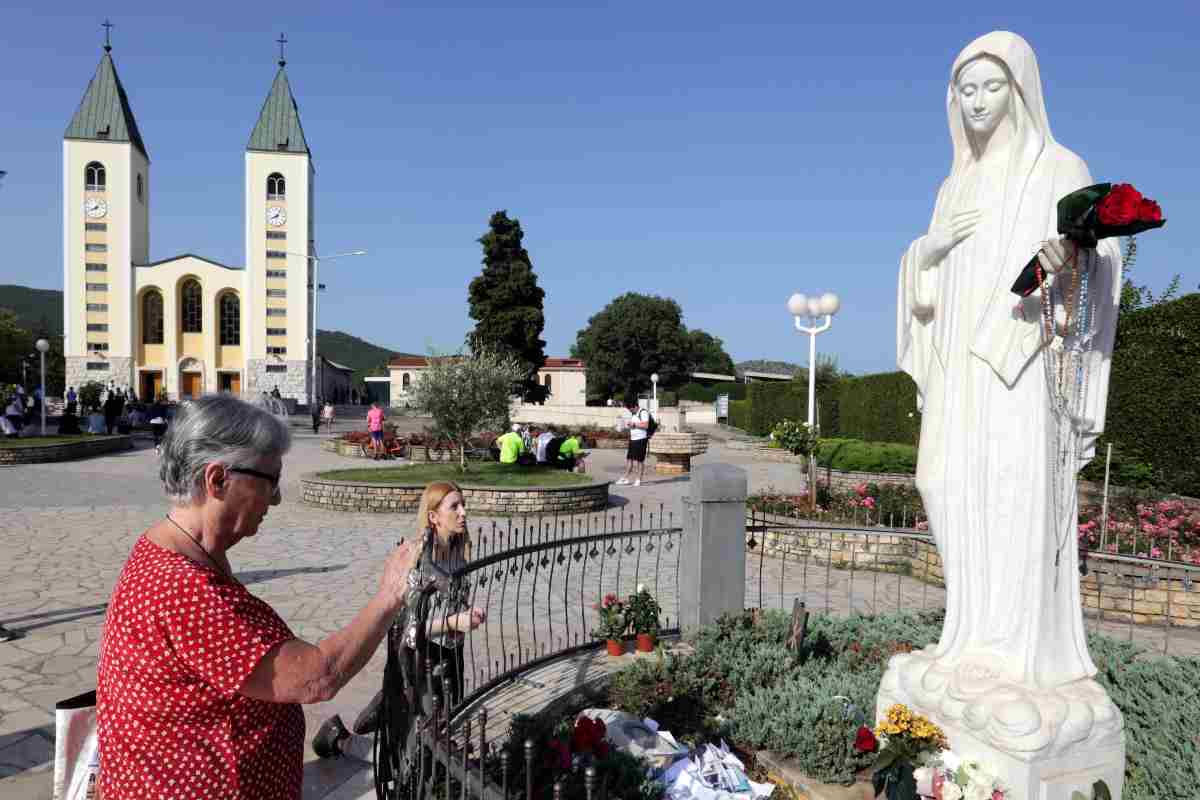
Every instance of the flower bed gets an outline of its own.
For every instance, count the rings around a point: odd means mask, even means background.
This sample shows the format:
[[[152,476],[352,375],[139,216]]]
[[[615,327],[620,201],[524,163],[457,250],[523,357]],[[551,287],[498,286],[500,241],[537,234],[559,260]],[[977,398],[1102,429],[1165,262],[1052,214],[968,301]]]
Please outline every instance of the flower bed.
[[[834,522],[861,525],[884,525],[900,527],[914,527],[918,530],[928,530],[923,504],[919,494],[915,488],[905,483],[864,483],[856,484],[852,489],[832,489],[818,488],[816,518],[824,522]],[[807,494],[767,493],[749,496],[747,506],[755,512],[802,518],[813,517],[811,501]]]
[[[884,668],[891,655],[934,642],[940,633],[941,619],[933,614],[902,614],[840,619],[820,615],[810,620],[809,634],[799,655],[786,648],[791,618],[779,612],[729,616],[688,636],[692,654],[640,660],[615,675],[609,687],[609,705],[638,716],[654,718],[680,741],[693,745],[723,737],[743,753],[769,749],[791,759],[804,774],[826,782],[868,781],[875,757],[855,746],[860,726],[873,723],[876,696]],[[1097,677],[1125,717],[1127,751],[1125,797],[1129,800],[1182,800],[1194,797],[1200,769],[1190,758],[1180,758],[1179,743],[1192,741],[1200,711],[1200,690],[1193,676],[1200,673],[1200,659],[1150,656],[1138,646],[1103,636],[1089,635],[1089,647],[1100,671]]]
[[[1082,507],[1079,512],[1078,535],[1080,544],[1090,549],[1100,549],[1110,553],[1187,562],[1200,565],[1200,501],[1172,499],[1154,501],[1132,497],[1116,497],[1110,504],[1106,530],[1102,530],[1102,512],[1099,506]]]
[[[99,435],[82,435],[67,437],[33,437],[0,441],[0,464],[8,465],[46,463],[75,460],[133,449],[133,437],[126,435],[103,436]]]

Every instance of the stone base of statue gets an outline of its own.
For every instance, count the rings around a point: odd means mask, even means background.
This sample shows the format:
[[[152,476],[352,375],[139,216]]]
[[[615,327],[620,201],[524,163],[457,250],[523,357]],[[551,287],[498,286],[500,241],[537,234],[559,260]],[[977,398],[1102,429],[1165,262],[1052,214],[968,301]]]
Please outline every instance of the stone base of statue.
[[[961,758],[976,760],[1008,786],[1010,800],[1071,800],[1074,791],[1091,800],[1094,781],[1104,780],[1115,800],[1122,798],[1125,758],[1123,717],[1102,686],[1089,678],[1049,689],[1023,686],[1009,681],[986,662],[963,661],[951,669],[934,657],[934,645],[892,658],[883,679],[877,701],[876,719],[881,718],[893,703],[902,703],[932,720],[946,732],[952,751]]]

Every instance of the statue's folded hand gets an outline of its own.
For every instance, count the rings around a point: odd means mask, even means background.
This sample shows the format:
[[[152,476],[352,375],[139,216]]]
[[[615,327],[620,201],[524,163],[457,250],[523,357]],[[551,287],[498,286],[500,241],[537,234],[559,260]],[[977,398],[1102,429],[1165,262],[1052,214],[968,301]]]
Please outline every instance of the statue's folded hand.
[[[1069,274],[1073,268],[1078,248],[1075,243],[1064,237],[1059,237],[1045,241],[1038,255],[1038,260],[1044,270],[1052,276],[1060,273]]]
[[[982,216],[982,211],[973,209],[955,214],[948,222],[933,226],[926,236],[922,249],[922,269],[928,269],[937,265],[959,244],[973,234]]]

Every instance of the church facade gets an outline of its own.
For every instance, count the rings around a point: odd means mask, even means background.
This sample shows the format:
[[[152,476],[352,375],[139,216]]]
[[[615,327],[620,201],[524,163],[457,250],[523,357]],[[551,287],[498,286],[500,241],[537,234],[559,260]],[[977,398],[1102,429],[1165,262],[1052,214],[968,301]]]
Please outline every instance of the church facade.
[[[139,398],[185,399],[219,391],[250,394],[277,389],[283,397],[306,401],[309,392],[311,345],[311,258],[314,253],[314,167],[282,59],[245,151],[245,265],[226,265],[191,253],[150,261],[151,162],[108,46],[66,131],[63,144],[64,294],[64,342],[67,384],[77,387],[89,381],[135,390]]]

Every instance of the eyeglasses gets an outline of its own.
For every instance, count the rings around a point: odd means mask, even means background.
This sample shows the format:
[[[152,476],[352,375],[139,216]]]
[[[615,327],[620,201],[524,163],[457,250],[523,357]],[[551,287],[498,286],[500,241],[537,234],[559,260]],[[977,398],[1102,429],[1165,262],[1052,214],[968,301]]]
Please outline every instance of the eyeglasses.
[[[269,482],[274,492],[278,492],[281,474],[272,474],[250,468],[236,467],[229,467],[227,471],[232,473],[243,474],[263,479]]]

